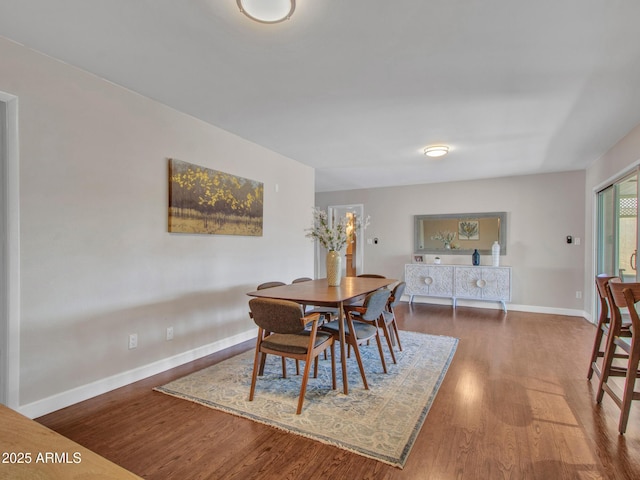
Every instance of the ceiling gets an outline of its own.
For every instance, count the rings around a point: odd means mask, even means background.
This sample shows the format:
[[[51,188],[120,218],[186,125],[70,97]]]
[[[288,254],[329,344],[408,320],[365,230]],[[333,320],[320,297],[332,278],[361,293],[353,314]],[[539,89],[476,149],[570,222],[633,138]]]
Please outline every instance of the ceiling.
[[[257,24],[239,13],[235,0],[0,0],[0,35],[78,67],[217,126],[316,169],[316,190],[326,191],[426,183],[585,169],[640,122],[640,3],[636,0],[539,0],[527,2],[508,0],[299,0],[292,20],[276,25]],[[425,145],[444,142],[452,147],[449,155],[433,160],[421,154]]]

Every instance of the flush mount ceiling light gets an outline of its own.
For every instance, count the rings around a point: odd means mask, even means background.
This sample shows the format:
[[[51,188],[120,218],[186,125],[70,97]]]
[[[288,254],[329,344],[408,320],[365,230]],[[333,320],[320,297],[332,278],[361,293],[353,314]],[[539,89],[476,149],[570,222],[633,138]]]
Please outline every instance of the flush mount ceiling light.
[[[449,151],[449,146],[445,145],[432,145],[434,146],[429,146],[424,149],[424,153],[426,156],[433,157],[440,157],[446,155]]]
[[[272,24],[278,23],[289,19],[294,12],[296,4],[295,0],[237,0],[237,4],[241,12],[248,17],[253,20],[261,23]]]

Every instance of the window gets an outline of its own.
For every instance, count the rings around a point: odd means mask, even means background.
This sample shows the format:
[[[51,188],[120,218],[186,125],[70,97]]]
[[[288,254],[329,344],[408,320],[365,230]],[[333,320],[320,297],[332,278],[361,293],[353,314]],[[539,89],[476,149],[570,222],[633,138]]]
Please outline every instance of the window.
[[[638,219],[637,205],[638,199],[638,169],[597,193],[597,224],[598,228],[597,245],[597,274],[602,273],[619,276],[625,281],[637,281]]]

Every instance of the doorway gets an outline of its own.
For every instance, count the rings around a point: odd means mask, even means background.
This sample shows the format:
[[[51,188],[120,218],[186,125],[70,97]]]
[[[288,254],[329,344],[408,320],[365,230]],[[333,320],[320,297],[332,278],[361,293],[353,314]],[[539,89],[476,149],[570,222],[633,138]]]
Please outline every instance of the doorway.
[[[598,234],[597,239],[597,272],[620,277],[626,282],[638,282],[637,264],[638,242],[638,168],[630,174],[625,176],[598,192],[597,197]]]
[[[361,225],[364,220],[364,208],[362,204],[354,205],[341,205],[328,207],[328,214],[331,225],[343,218],[347,220],[347,228],[349,239],[345,251],[342,264],[342,276],[356,276],[364,271],[363,266],[364,262],[363,233],[362,228],[356,229],[355,227],[359,222]]]
[[[19,227],[19,182],[18,139],[18,98],[0,91],[0,277],[0,403],[15,409],[19,406],[19,344],[20,316]]]
[[[6,261],[7,253],[6,243],[7,234],[6,219],[7,215],[6,206],[6,144],[6,104],[0,100],[0,197],[2,200],[0,206],[0,273],[1,277],[0,296],[0,335],[0,404],[7,404],[8,350],[8,315],[7,290],[6,286],[8,282],[7,273]]]

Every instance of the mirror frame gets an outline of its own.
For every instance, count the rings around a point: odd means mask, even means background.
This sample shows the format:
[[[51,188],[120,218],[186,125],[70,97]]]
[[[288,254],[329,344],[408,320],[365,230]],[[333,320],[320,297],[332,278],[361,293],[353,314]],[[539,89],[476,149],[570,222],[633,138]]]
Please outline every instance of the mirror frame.
[[[507,212],[484,212],[480,213],[439,214],[433,215],[414,215],[414,253],[419,254],[464,255],[472,254],[473,249],[459,249],[433,248],[420,248],[419,241],[420,238],[418,234],[421,221],[425,219],[435,220],[452,219],[460,220],[482,218],[490,218],[497,217],[499,221],[499,243],[501,247],[500,255],[505,255],[507,251]],[[479,254],[491,254],[491,249],[479,249]]]

